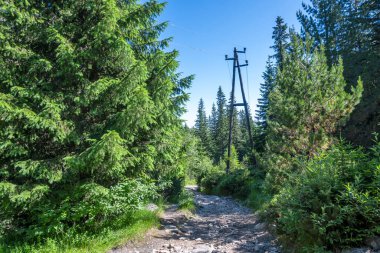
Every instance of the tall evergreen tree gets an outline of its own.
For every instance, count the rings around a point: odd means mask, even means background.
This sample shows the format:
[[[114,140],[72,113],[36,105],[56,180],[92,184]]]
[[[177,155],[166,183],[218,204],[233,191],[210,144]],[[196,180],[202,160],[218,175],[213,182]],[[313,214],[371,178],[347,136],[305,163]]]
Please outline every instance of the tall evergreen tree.
[[[224,152],[227,147],[228,137],[228,114],[226,98],[224,93],[223,92],[221,87],[219,86],[217,93],[216,104],[217,108],[216,109],[217,111],[216,130],[214,138],[215,144],[215,151],[214,162],[219,163],[223,156]]]
[[[211,156],[212,158],[215,157],[215,148],[216,144],[215,142],[215,138],[217,131],[217,112],[216,107],[214,102],[212,105],[212,108],[211,113],[208,120],[209,137],[210,137],[209,141],[211,149]]]
[[[12,232],[30,239],[38,235],[57,235],[74,224],[89,226],[109,220],[138,206],[128,202],[130,179],[136,177],[162,179],[181,175],[181,147],[178,132],[183,105],[188,96],[184,90],[190,83],[192,77],[181,79],[177,72],[176,51],[163,50],[168,44],[168,40],[158,40],[166,25],[157,23],[155,18],[163,11],[164,5],[152,0],[141,5],[135,1],[93,1],[49,1],[1,1],[0,7],[0,219],[8,224],[6,232]]]
[[[241,126],[240,123],[238,119],[238,112],[237,107],[234,107],[233,109],[232,120],[232,143],[234,146],[235,147],[241,146],[242,138]],[[232,103],[235,103],[236,103],[236,99],[232,102],[231,99],[231,95],[229,101],[228,106],[228,114],[230,113],[230,108]],[[244,154],[240,154],[238,147],[236,150],[238,154],[238,157],[242,157],[243,155]],[[229,120],[230,115],[228,115],[228,120]],[[228,132],[229,130],[229,125],[228,127]]]
[[[246,114],[245,110],[240,110],[237,117],[238,119],[240,132],[240,136],[241,136],[236,146],[237,151],[239,156],[239,160],[242,161],[246,157],[250,158],[248,160],[252,157],[252,151],[249,134],[247,121]],[[250,111],[250,107],[248,105],[248,111],[251,129],[251,132],[253,136],[254,142],[255,144],[255,136],[257,135],[256,131],[257,132],[255,128],[256,126],[255,122],[254,122]]]
[[[195,122],[195,131],[196,135],[200,138],[202,145],[209,154],[211,151],[211,146],[209,141],[210,137],[206,113],[205,110],[203,99],[201,98],[199,102],[198,108],[196,121]]]
[[[380,6],[377,0],[321,0],[319,1],[313,0],[310,5],[305,4],[303,5],[305,13],[300,11],[297,15],[301,23],[303,30],[311,35],[315,40],[317,46],[324,45],[327,58],[330,65],[338,60],[338,55],[342,56],[345,70],[344,75],[349,85],[355,86],[359,76],[362,78],[364,86],[363,98],[352,114],[349,122],[346,126],[343,133],[345,137],[357,144],[368,146],[372,144],[372,133],[380,131],[380,96],[380,56],[380,31],[379,27],[380,17]]]
[[[339,48],[338,35],[342,19],[342,8],[343,8],[341,0],[311,0],[309,4],[304,3],[302,4],[304,11],[308,14],[305,14],[301,11],[297,12],[297,16],[302,26],[303,33],[304,35],[309,34],[314,38],[317,45],[324,45],[328,64],[330,65],[337,62],[339,56],[338,52]]]
[[[212,107],[211,114],[210,114],[208,122],[209,124],[210,133],[212,137],[216,136],[217,128],[217,112],[216,107],[214,102],[212,105]]]
[[[333,135],[349,116],[360,99],[362,91],[362,84],[360,80],[357,86],[353,88],[351,93],[346,92],[346,83],[343,76],[343,65],[341,59],[337,64],[329,67],[323,48],[312,53],[312,42],[308,37],[304,43],[297,35],[293,34],[291,43],[292,51],[284,59],[284,69],[277,74],[275,86],[270,95],[269,119],[268,123],[269,131],[268,141],[270,153],[275,155],[268,160],[275,161],[267,175],[269,181],[273,187],[279,187],[292,167],[291,161],[293,157],[300,156],[310,158],[317,154],[320,150],[328,148],[332,143]]]
[[[276,24],[273,28],[273,31],[272,38],[274,41],[274,45],[270,47],[275,51],[274,57],[276,60],[277,65],[281,70],[283,63],[283,58],[286,51],[288,47],[288,43],[289,35],[287,30],[288,28],[287,24],[284,21],[282,17],[278,16],[276,19]]]
[[[264,151],[263,150],[265,143],[266,134],[267,130],[267,112],[269,105],[269,95],[274,86],[276,73],[276,69],[274,66],[269,56],[266,66],[266,69],[263,75],[264,82],[260,84],[260,97],[258,101],[256,113],[256,120],[258,128],[258,135],[255,136],[255,148],[260,151]]]

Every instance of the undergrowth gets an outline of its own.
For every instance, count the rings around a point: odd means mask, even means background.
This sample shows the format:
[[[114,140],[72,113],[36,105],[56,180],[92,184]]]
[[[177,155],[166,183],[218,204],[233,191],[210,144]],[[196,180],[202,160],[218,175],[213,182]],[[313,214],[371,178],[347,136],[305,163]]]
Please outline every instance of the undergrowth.
[[[129,240],[141,236],[149,229],[153,227],[158,226],[159,222],[156,213],[144,210],[141,210],[128,217],[128,222],[121,222],[122,219],[108,227],[98,231],[94,234],[90,235],[85,233],[76,233],[69,230],[62,238],[50,238],[43,242],[30,244],[19,242],[16,243],[0,240],[0,252],[5,253],[59,253],[70,253],[99,252],[103,253],[118,245],[123,245]]]

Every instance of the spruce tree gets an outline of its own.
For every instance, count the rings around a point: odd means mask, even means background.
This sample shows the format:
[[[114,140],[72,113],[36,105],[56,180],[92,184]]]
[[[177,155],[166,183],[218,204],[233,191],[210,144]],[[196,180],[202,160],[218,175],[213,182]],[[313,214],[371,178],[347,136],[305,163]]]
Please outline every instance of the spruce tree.
[[[217,109],[216,131],[215,134],[214,138],[215,144],[215,151],[214,162],[218,164],[220,160],[223,156],[224,152],[225,151],[227,147],[228,137],[228,118],[226,98],[224,93],[223,92],[221,87],[219,86],[217,93],[216,103]]]
[[[217,128],[217,112],[216,107],[214,102],[212,105],[212,107],[211,114],[210,114],[208,122],[210,124],[208,124],[210,131],[211,136],[216,136]]]
[[[310,4],[303,3],[302,6],[307,15],[300,11],[296,14],[302,26],[303,31],[304,35],[309,34],[314,38],[317,45],[324,45],[328,64],[330,65],[337,62],[339,57],[338,50],[339,50],[338,35],[342,18],[342,8],[343,8],[341,0],[312,0]]]
[[[265,143],[266,134],[267,130],[267,112],[269,105],[269,95],[274,86],[276,73],[276,69],[274,66],[269,56],[266,65],[266,69],[262,76],[264,81],[264,82],[260,84],[260,97],[258,101],[256,113],[256,117],[255,117],[258,128],[258,135],[255,136],[255,148],[260,151],[264,151],[263,150]]]
[[[287,173],[294,169],[292,159],[299,156],[309,158],[313,157],[321,150],[328,148],[333,142],[333,135],[344,123],[360,99],[362,91],[362,84],[360,80],[357,85],[350,93],[346,91],[346,83],[343,76],[343,65],[341,60],[329,68],[323,47],[312,54],[313,41],[308,38],[303,42],[297,35],[293,33],[291,43],[292,51],[285,55],[283,69],[277,75],[274,88],[269,97],[270,106],[268,113],[268,122],[269,134],[268,138],[269,152],[272,156],[268,160],[272,161],[267,177],[272,187],[279,187],[286,178]]]
[[[275,53],[273,57],[276,59],[277,67],[278,65],[281,70],[283,63],[283,58],[285,53],[288,48],[288,43],[289,35],[287,31],[288,27],[286,23],[284,21],[282,17],[278,16],[276,19],[276,24],[273,28],[272,40],[273,38],[274,42],[274,45],[270,47],[273,49]]]
[[[217,131],[217,112],[216,107],[214,102],[212,105],[212,108],[211,113],[208,120],[209,137],[210,137],[209,141],[211,149],[211,156],[212,158],[215,157],[215,138]]]
[[[204,105],[203,99],[201,98],[199,102],[198,108],[196,121],[195,122],[195,127],[194,125],[196,135],[198,136],[201,141],[203,147],[209,154],[211,151],[211,146],[209,141],[210,137],[210,134],[208,126],[207,118]]]
[[[239,160],[242,161],[246,158],[249,160],[251,165],[253,163],[252,156],[252,149],[249,135],[246,114],[245,110],[240,110],[237,117],[238,119],[240,132],[240,136],[241,136],[236,147],[239,156]],[[255,145],[256,138],[254,137],[258,135],[256,128],[257,126],[253,119],[251,115],[250,108],[248,105],[248,111],[251,129],[252,137]]]
[[[181,78],[176,71],[178,64],[176,57],[178,52],[164,50],[169,40],[158,40],[166,25],[157,23],[156,18],[165,6],[152,0],[141,5],[135,1],[5,1],[0,4],[0,172],[0,219],[8,224],[6,232],[32,239],[38,236],[54,236],[77,224],[81,228],[98,226],[138,207],[131,199],[134,195],[126,188],[133,178],[151,178],[155,180],[174,179],[181,174],[181,146],[178,131],[181,122],[179,116],[183,111],[183,104],[188,96],[184,90],[190,85],[191,77]],[[139,187],[130,187],[134,191]]]

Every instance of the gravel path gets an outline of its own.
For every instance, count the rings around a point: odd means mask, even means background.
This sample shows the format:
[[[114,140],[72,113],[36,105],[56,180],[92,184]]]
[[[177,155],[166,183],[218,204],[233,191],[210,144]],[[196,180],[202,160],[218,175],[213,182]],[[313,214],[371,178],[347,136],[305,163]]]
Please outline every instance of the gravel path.
[[[243,207],[231,198],[200,194],[193,187],[188,189],[194,191],[197,209],[194,215],[190,216],[178,210],[174,205],[167,209],[161,218],[161,227],[158,229],[153,229],[148,232],[143,239],[136,241],[131,241],[127,245],[111,250],[112,253],[148,253],[152,252],[161,253],[203,253],[242,252],[277,253],[282,251],[276,246],[274,237],[269,234],[266,228],[265,224],[259,222],[257,216],[251,212],[248,208]]]

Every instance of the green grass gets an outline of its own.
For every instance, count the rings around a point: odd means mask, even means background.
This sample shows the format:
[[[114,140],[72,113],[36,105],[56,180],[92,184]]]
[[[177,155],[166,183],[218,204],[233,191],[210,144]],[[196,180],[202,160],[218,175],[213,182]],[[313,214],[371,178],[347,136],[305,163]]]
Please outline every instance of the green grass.
[[[129,240],[141,237],[148,229],[158,226],[159,222],[156,214],[148,211],[138,211],[133,217],[129,224],[125,228],[119,229],[107,229],[96,235],[90,236],[81,234],[67,235],[68,236],[59,240],[48,239],[44,244],[34,244],[36,245],[18,243],[8,246],[6,242],[0,242],[0,252],[9,253],[7,252],[14,253],[68,253],[96,253],[105,252],[116,246],[125,244]]]

